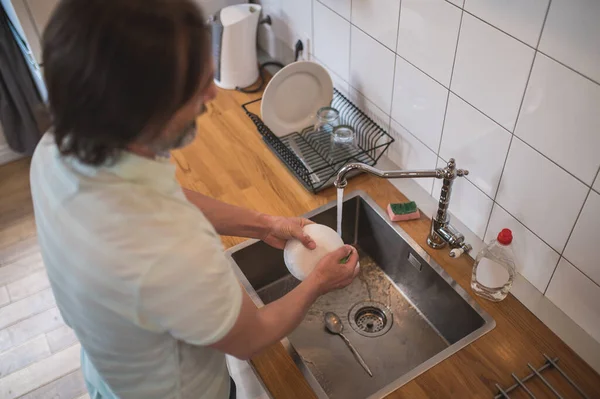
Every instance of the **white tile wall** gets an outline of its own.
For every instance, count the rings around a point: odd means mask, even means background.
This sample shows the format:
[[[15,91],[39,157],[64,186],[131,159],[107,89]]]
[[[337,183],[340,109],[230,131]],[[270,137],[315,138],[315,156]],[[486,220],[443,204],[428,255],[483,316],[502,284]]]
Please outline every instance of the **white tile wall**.
[[[401,0],[399,23],[395,11],[396,0],[313,0],[312,16],[315,58],[329,69],[337,87],[395,138],[384,161],[405,168],[431,168],[454,156],[459,167],[471,170],[468,178],[457,180],[452,195],[450,211],[459,225],[475,248],[481,248],[483,237],[487,243],[504,227],[512,228],[515,239],[513,243],[521,275],[532,284],[523,284],[544,294],[600,343],[600,269],[593,252],[600,227],[600,111],[600,45],[600,2],[589,0]],[[419,179],[400,183],[411,183],[410,195],[433,208],[440,189],[441,181]],[[535,295],[515,286],[515,294],[525,303]],[[529,306],[544,321],[550,317],[544,307]],[[398,29],[396,47],[389,35]],[[558,316],[550,324],[563,323]]]
[[[600,341],[600,305],[600,287],[584,275],[576,268],[563,258],[560,262],[548,289],[547,294],[548,298],[582,327],[587,332],[598,341]]]
[[[468,180],[463,178],[459,178],[454,182],[449,210],[454,215],[458,218],[472,231],[481,239],[484,238],[486,226],[491,214],[493,204],[493,200],[487,196]],[[439,179],[435,179],[434,183],[433,194],[436,199],[439,199],[443,181]],[[444,167],[447,161],[440,158],[438,160],[438,167]]]
[[[292,1],[282,1],[282,17],[290,29],[288,31],[288,38],[287,42],[290,48],[294,46],[300,36],[304,42],[304,38],[308,38],[308,46],[311,46],[313,28],[312,25],[312,0],[296,0]]]
[[[547,57],[539,53],[535,61],[517,128],[515,134],[582,180],[588,185],[592,185],[600,164],[600,113],[597,108],[600,103],[600,86]]]
[[[357,107],[367,115],[380,126],[389,132],[390,126],[390,120],[389,113],[382,110],[366,97],[357,90],[352,87],[349,87],[348,94],[348,99],[354,103]]]
[[[362,93],[381,109],[389,113],[392,99],[392,90],[394,75],[395,54],[391,51],[356,27],[352,26],[351,38],[350,78],[349,82],[352,86]]]
[[[522,43],[468,14],[464,14],[463,18],[452,81],[451,89],[460,96],[509,130],[513,130],[534,56],[534,50]]]
[[[403,0],[399,26],[397,53],[447,87],[449,87],[457,41],[461,14],[460,10],[443,0]]]
[[[464,1],[466,0],[446,0],[449,2],[456,5],[457,6],[462,8],[464,4]]]
[[[600,286],[600,264],[597,253],[598,235],[600,231],[600,194],[591,191],[582,210],[564,253],[564,257]]]
[[[325,5],[349,21],[351,17],[351,0],[314,0],[315,2],[319,1],[321,3]]]
[[[272,24],[260,24],[258,28],[258,39],[259,45],[273,57],[283,63],[293,62],[294,58],[294,50],[293,52],[294,41],[303,36],[293,31],[295,27],[294,22],[290,20],[286,10],[283,9],[282,4],[280,0],[261,0],[262,14],[271,16]],[[194,0],[207,9],[213,9],[216,5],[214,1]],[[210,3],[207,8],[207,3]]]
[[[314,46],[315,56],[345,80],[349,80],[350,35],[350,23],[323,5],[315,0],[314,5]]]
[[[554,250],[496,203],[495,203],[485,238],[485,242],[491,242],[503,228],[509,228],[513,233],[513,240],[512,247],[517,259],[517,268],[520,273],[540,291],[544,292],[547,287],[553,272],[558,262],[560,257],[559,253]]]
[[[562,252],[589,189],[583,184],[517,138],[513,138],[504,172],[497,195],[497,202],[504,208],[527,226],[557,251]]]
[[[325,68],[328,72],[332,80],[334,87],[339,90],[343,94],[347,96],[348,95],[349,85],[345,80],[321,60],[315,56],[313,56],[312,61],[319,64]]]
[[[391,146],[389,150],[389,158],[400,167],[404,169],[431,169],[436,167],[437,158],[436,154],[418,140],[399,124],[392,119],[392,124],[391,133],[396,141]],[[416,179],[415,182],[419,184],[425,190],[430,193],[434,179]]]
[[[438,152],[448,94],[448,90],[437,82],[398,56],[396,62],[392,110],[391,116],[406,128],[433,151]]]
[[[352,23],[393,51],[396,47],[400,6],[400,0],[373,0],[369,1],[352,1]]]
[[[553,0],[551,4],[539,47],[541,51],[596,81],[600,83],[600,47],[597,42],[600,35],[600,2],[592,0]]]
[[[507,150],[511,139],[511,134],[479,111],[452,93],[449,99],[440,153],[443,159],[456,158],[460,163],[460,167],[470,171],[468,178],[487,195],[492,198],[495,196],[506,157]]]
[[[471,13],[487,22],[533,47],[537,45],[541,32],[542,26],[546,12],[548,8],[549,0],[466,0],[464,8]]]

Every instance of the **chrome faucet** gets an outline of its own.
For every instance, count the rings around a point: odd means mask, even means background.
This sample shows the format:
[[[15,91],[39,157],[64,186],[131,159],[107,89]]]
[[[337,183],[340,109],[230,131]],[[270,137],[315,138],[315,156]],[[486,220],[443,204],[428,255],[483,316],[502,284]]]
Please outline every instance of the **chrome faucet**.
[[[351,163],[346,165],[340,170],[334,183],[335,187],[340,188],[345,188],[347,184],[346,175],[353,171],[359,171],[368,173],[385,179],[406,178],[432,178],[443,179],[443,184],[436,214],[432,218],[431,227],[427,242],[429,246],[435,249],[444,248],[447,244],[451,247],[450,256],[454,258],[458,257],[464,253],[468,253],[472,249],[471,245],[466,243],[463,235],[450,224],[450,217],[448,210],[453,183],[456,178],[468,175],[468,170],[456,169],[456,164],[454,159],[450,159],[445,168],[439,168],[431,170],[409,170],[383,171],[368,165],[361,163]]]

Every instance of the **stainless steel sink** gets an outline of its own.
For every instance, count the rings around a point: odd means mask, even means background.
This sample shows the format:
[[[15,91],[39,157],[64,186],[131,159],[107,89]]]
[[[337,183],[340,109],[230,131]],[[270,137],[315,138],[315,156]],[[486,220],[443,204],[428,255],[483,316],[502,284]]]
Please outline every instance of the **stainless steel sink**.
[[[441,267],[398,226],[389,222],[385,212],[363,192],[353,192],[344,198],[342,235],[345,242],[354,244],[360,251],[361,274],[349,287],[323,296],[312,306],[303,322],[283,343],[319,398],[343,399],[358,398],[382,398],[494,328],[495,322]],[[282,251],[276,250],[259,241],[250,240],[230,249],[228,253],[235,265],[237,275],[256,304],[262,306],[278,299],[300,284],[287,270],[284,264]],[[324,326],[324,314],[331,310],[342,318],[345,334],[361,354],[373,373],[373,377],[369,377],[340,338],[327,332]],[[336,228],[336,203],[332,202],[307,214],[310,220]]]

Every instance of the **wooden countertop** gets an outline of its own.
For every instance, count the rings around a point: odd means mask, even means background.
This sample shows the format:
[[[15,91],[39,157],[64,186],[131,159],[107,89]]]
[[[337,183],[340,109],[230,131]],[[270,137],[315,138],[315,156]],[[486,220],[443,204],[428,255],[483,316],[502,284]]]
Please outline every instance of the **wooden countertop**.
[[[422,216],[420,220],[401,223],[401,227],[453,277],[496,321],[497,327],[492,331],[391,394],[387,398],[491,398],[496,392],[495,383],[505,387],[513,384],[512,371],[521,377],[529,373],[527,362],[539,368],[543,362],[543,353],[560,358],[559,364],[580,386],[590,398],[600,398],[600,376],[582,360],[512,295],[500,303],[492,303],[474,296],[470,288],[470,276],[473,262],[470,257],[450,258],[447,250],[432,250],[425,242],[431,220]],[[254,125],[241,108],[242,104],[261,95],[220,90],[216,99],[209,107],[209,112],[198,120],[200,134],[190,146],[172,155],[177,165],[177,177],[183,186],[229,203],[276,215],[291,216],[301,215],[335,199],[335,189],[329,189],[316,195],[307,192],[263,142]],[[283,347],[279,342],[251,360],[273,397],[277,399],[306,399],[315,397],[308,384]],[[346,192],[359,189],[364,190],[383,208],[388,203],[406,201],[406,197],[387,181],[364,175],[350,180]],[[563,393],[564,398],[579,397],[556,371],[547,371],[543,375]],[[527,384],[539,398],[551,397],[539,380]],[[239,238],[223,237],[224,246],[229,247],[241,242]],[[510,397],[526,397],[520,392]]]

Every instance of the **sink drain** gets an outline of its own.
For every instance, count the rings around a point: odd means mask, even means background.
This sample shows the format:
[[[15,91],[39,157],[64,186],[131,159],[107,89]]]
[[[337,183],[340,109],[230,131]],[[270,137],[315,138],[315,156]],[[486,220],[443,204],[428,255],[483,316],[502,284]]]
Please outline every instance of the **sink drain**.
[[[377,337],[383,335],[392,327],[393,319],[391,311],[383,304],[376,302],[367,301],[358,303],[351,308],[349,315],[349,321],[352,328],[358,333],[367,337]]]

